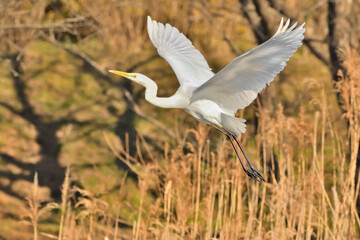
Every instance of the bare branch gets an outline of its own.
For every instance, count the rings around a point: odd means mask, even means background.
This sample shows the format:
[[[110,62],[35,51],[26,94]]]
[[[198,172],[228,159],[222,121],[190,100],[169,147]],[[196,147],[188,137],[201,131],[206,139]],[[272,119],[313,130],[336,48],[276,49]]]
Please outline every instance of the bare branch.
[[[91,26],[90,22],[90,18],[86,16],[79,16],[81,17],[72,18],[68,18],[60,21],[56,23],[45,25],[24,24],[8,25],[6,25],[0,26],[0,30],[9,30],[26,29],[45,30],[68,29],[72,29],[82,27],[87,27]]]
[[[265,28],[261,19],[261,17],[256,9],[255,5],[253,1],[245,0],[239,0],[240,4],[240,8],[241,12],[243,15],[247,20],[255,36],[258,43],[262,43],[266,38],[265,39],[266,32]]]
[[[113,80],[107,75],[107,71],[84,53],[76,51],[65,46],[58,42],[51,41],[52,44],[58,47],[63,49],[70,54],[75,57],[81,59],[85,63],[100,77],[110,84],[117,87],[121,89],[123,94],[123,99],[127,102],[130,109],[140,117],[148,121],[160,129],[172,138],[177,138],[174,132],[170,130],[164,125],[160,122],[150,116],[146,115],[135,102],[133,97],[129,90],[125,88],[122,84],[118,83]],[[155,56],[151,56],[150,58],[137,64],[129,69],[134,70],[142,65],[147,63],[155,58]]]
[[[296,21],[296,17],[290,15],[288,11],[276,5],[272,7],[268,1],[264,0],[239,0],[241,4],[241,8],[242,12],[245,17],[249,22],[259,43],[263,42],[268,38],[272,31],[271,32],[270,26],[277,26],[278,22],[277,15],[278,17],[282,16],[286,18],[290,18],[292,21]],[[313,38],[308,38],[307,33],[305,33],[304,45],[323,63],[327,66],[330,66],[330,60],[328,55],[324,54],[322,50],[315,46],[314,43],[326,43],[326,40],[320,40]]]
[[[21,112],[17,110],[12,106],[4,102],[0,102],[0,106],[4,107],[5,108],[11,112],[17,115],[21,116],[22,114]]]
[[[307,36],[306,41],[310,42],[314,42],[319,43],[328,44],[329,41],[325,38],[326,39],[314,38],[308,37]]]
[[[211,24],[217,31],[219,35],[221,35],[223,39],[228,45],[232,53],[233,53],[236,55],[240,55],[241,53],[235,46],[231,40],[231,39],[228,38],[218,25],[215,20],[215,18],[216,18],[212,12],[208,10],[209,8],[214,7],[214,6],[207,2],[203,1],[198,1],[199,4],[201,4],[200,6],[194,5],[197,9],[203,13],[203,14]]]
[[[313,44],[317,42],[326,43],[326,41],[324,40],[320,40],[316,41],[315,38],[312,38],[308,37],[308,33],[306,31],[305,34],[305,38],[303,41],[304,45],[308,48],[313,55],[324,64],[329,67],[330,67],[330,59],[328,55],[324,54],[324,51]],[[287,9],[281,8],[281,10],[279,6],[275,6],[275,8],[278,12],[278,13],[287,18],[289,18],[293,21],[296,21],[297,18],[296,17],[291,15]],[[322,3],[322,1],[318,2],[321,3],[320,6]],[[318,5],[315,6],[318,7]]]
[[[330,66],[330,62],[328,57],[323,54],[321,50],[316,48],[312,43],[313,41],[310,40],[305,37],[305,39],[303,41],[305,45],[313,54],[319,60],[324,64],[327,66]]]

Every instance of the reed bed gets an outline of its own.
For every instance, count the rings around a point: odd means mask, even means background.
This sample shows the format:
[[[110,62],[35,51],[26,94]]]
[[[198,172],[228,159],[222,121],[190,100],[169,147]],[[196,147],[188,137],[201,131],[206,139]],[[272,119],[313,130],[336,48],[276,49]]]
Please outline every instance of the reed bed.
[[[161,154],[154,153],[141,135],[137,140],[138,152],[135,157],[127,153],[127,144],[117,143],[104,133],[104,140],[115,154],[138,178],[136,190],[141,193],[137,204],[130,203],[126,196],[125,186],[128,180],[126,174],[122,177],[117,199],[111,203],[72,183],[69,170],[62,188],[63,192],[62,202],[58,206],[60,213],[58,236],[42,233],[38,226],[40,205],[36,197],[36,178],[32,198],[28,198],[29,206],[29,218],[34,229],[34,239],[38,239],[38,234],[58,239],[105,239],[297,239],[359,239],[359,231],[360,221],[356,205],[359,194],[359,179],[356,175],[356,159],[359,143],[359,116],[360,96],[359,57],[349,50],[349,77],[339,82],[338,88],[345,101],[344,120],[348,121],[348,135],[341,135],[336,121],[328,110],[328,100],[322,84],[310,79],[308,87],[319,91],[318,96],[312,100],[317,110],[312,118],[307,118],[303,107],[297,116],[286,116],[280,104],[272,115],[265,109],[259,108],[259,129],[256,139],[258,154],[262,149],[264,162],[254,158],[255,165],[264,173],[267,182],[261,183],[253,181],[244,174],[227,140],[222,136],[213,141],[209,134],[210,127],[200,124],[194,129],[187,130],[170,144],[166,143]],[[131,218],[125,219],[121,214],[121,208],[131,208],[133,213]],[[242,143],[247,145],[243,138]]]

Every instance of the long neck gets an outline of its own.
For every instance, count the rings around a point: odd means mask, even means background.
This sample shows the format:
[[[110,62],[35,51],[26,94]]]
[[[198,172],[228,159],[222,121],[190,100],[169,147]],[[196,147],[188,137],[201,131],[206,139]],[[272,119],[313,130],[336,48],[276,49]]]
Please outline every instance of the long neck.
[[[146,88],[145,93],[145,99],[152,104],[163,108],[182,108],[186,105],[185,100],[183,95],[177,92],[172,96],[167,98],[165,97],[156,97],[158,88],[155,82],[152,80],[148,78],[147,81],[143,82],[142,85]]]

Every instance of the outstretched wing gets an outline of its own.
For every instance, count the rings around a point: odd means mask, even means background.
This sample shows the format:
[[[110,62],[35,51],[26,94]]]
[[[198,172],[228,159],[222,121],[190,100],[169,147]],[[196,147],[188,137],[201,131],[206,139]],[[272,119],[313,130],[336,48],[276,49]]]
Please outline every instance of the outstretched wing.
[[[186,38],[186,36],[178,31],[178,29],[168,24],[164,25],[153,20],[148,16],[147,24],[149,37],[153,44],[157,49],[159,55],[165,59],[170,64],[176,75],[179,81],[180,85],[184,85],[198,87],[212,77],[214,74],[209,67],[208,64],[203,56],[192,44],[190,40]]]
[[[301,46],[305,31],[304,24],[295,29],[296,23],[287,30],[290,22],[289,19],[283,27],[283,19],[282,19],[278,30],[272,38],[257,47],[242,55],[236,58],[213,77],[195,90],[190,100],[192,102],[202,99],[207,99],[215,102],[229,114],[235,114],[238,109],[244,108],[250,104],[257,96],[260,91],[265,88],[286,65],[286,63],[295,51]]]

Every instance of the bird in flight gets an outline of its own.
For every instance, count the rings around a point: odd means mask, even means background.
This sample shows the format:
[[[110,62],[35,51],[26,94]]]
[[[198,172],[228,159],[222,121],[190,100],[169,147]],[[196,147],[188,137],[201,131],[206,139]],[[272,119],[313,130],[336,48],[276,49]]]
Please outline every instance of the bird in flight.
[[[289,28],[290,21],[285,22],[281,19],[280,25],[276,33],[268,40],[257,47],[236,58],[216,74],[212,72],[202,54],[194,47],[189,39],[176,28],[168,24],[164,25],[153,20],[148,15],[147,22],[148,35],[151,41],[157,49],[159,55],[167,61],[174,71],[179,82],[180,86],[174,95],[170,97],[157,97],[157,86],[155,82],[145,75],[138,73],[128,73],[109,69],[109,72],[120,75],[145,87],[145,99],[154,105],[164,108],[182,108],[197,120],[215,127],[228,137],[245,173],[252,178],[258,181],[265,181],[262,175],[250,162],[237,138],[240,134],[245,132],[246,125],[244,119],[235,117],[236,110],[246,108],[257,96],[260,91],[265,88],[286,65],[286,63],[296,50],[301,46],[305,31],[304,24],[295,29],[296,23]],[[247,162],[248,168],[241,159],[236,145],[239,147]]]

